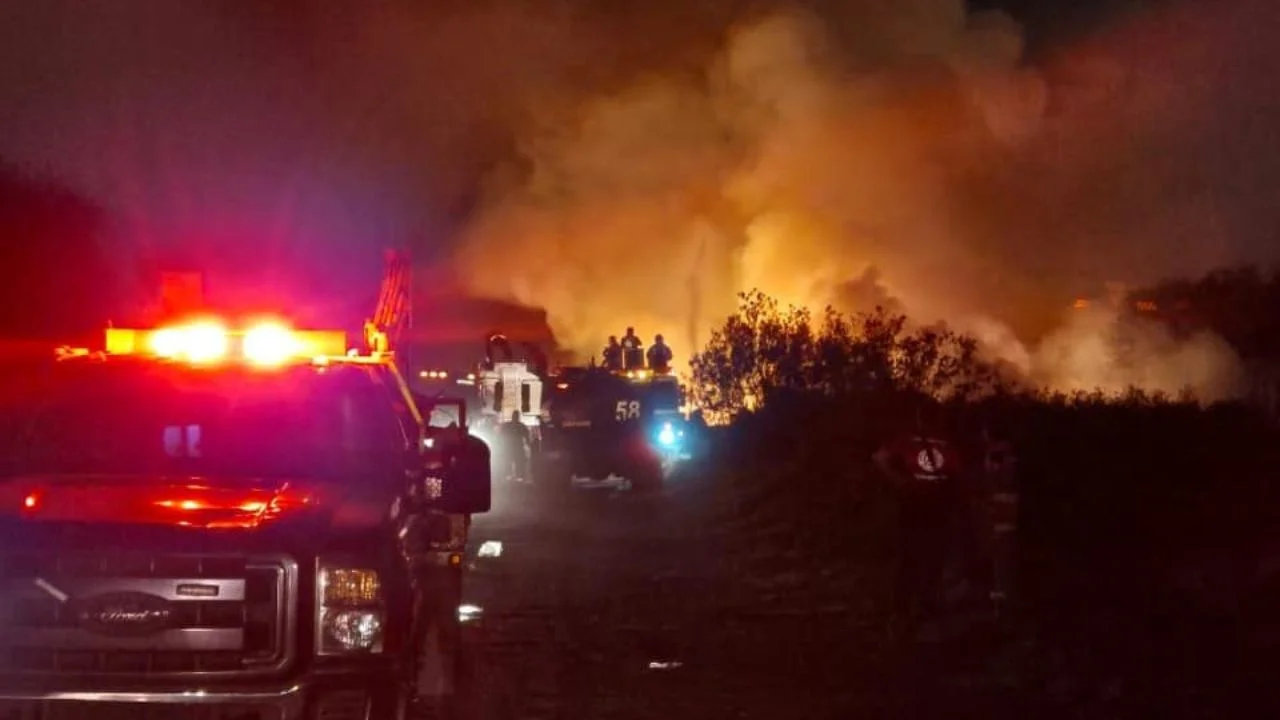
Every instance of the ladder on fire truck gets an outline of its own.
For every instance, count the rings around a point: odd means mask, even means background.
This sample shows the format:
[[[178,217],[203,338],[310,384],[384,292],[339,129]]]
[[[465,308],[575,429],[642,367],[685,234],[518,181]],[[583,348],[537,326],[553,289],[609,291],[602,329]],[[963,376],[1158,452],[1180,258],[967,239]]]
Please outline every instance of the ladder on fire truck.
[[[364,328],[366,343],[371,352],[388,352],[399,348],[401,339],[412,324],[412,305],[411,298],[412,268],[409,253],[405,251],[390,250],[385,253],[384,272],[380,290],[373,316],[366,321]]]

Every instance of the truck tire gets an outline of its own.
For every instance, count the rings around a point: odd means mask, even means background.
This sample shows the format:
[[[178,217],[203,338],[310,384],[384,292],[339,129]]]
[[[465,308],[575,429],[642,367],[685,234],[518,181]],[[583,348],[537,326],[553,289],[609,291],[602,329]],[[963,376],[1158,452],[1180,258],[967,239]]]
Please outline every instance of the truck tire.
[[[433,577],[423,584],[418,600],[421,605],[421,627],[415,630],[415,649],[407,670],[405,698],[403,704],[403,717],[421,720],[460,720],[466,717],[469,680],[458,610],[461,600],[461,572],[456,569],[435,569],[429,572]]]

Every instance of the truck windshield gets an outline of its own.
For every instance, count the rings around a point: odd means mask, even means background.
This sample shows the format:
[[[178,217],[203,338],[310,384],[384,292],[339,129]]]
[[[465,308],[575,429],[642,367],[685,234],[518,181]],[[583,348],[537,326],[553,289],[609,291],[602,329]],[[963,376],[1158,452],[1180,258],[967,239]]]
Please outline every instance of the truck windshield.
[[[655,410],[677,410],[680,406],[680,389],[677,384],[666,382],[653,382],[645,394],[648,401]]]
[[[395,449],[396,438],[386,418],[389,408],[377,413],[377,387],[342,382],[342,377],[324,377],[313,372],[272,374],[218,373],[91,373],[57,385],[55,391],[36,416],[26,437],[23,471],[31,473],[173,474],[232,477],[333,477],[356,472]]]

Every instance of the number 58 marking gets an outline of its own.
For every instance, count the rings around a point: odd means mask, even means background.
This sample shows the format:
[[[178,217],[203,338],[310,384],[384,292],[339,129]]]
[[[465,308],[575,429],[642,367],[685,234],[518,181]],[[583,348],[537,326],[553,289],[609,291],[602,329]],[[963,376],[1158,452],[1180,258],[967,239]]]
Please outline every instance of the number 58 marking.
[[[617,421],[621,421],[638,419],[640,415],[640,402],[635,400],[629,401],[621,400],[617,402],[615,410],[615,417]]]

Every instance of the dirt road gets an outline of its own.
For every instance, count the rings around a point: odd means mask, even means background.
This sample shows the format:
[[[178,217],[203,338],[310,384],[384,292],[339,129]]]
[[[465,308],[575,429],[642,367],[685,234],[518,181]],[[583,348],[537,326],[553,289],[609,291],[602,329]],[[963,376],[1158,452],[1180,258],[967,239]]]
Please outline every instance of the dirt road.
[[[502,493],[494,513],[475,521],[471,554],[472,571],[465,592],[468,634],[476,669],[477,720],[660,718],[833,718],[876,715],[885,693],[876,692],[875,655],[859,645],[844,625],[818,612],[766,609],[759,596],[734,576],[709,521],[711,508],[704,497],[677,489],[663,497],[646,499],[595,492],[552,501],[527,493]]]

